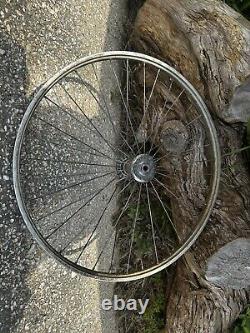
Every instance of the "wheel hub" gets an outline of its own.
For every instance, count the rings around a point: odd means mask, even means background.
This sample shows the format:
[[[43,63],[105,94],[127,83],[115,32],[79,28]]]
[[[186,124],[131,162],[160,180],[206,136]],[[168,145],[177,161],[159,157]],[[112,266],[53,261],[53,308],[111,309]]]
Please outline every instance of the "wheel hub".
[[[154,177],[155,173],[155,165],[153,157],[147,154],[141,154],[137,156],[136,156],[132,162],[131,165],[131,173],[133,177],[137,182],[144,183],[151,181]]]

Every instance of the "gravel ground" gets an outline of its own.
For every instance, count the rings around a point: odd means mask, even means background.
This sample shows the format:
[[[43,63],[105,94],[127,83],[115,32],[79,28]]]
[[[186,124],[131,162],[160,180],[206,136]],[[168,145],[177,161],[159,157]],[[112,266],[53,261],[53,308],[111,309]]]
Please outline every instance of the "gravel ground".
[[[103,0],[97,1],[89,0],[83,1],[77,0],[17,1],[3,0],[0,6],[0,128],[0,149],[1,153],[0,166],[0,260],[1,264],[0,277],[0,332],[33,332],[37,333],[58,332],[101,332],[108,333],[117,332],[113,312],[101,312],[101,302],[104,297],[112,297],[112,285],[101,283],[75,274],[59,265],[45,254],[34,244],[20,216],[15,201],[12,183],[11,160],[16,131],[34,89],[65,65],[84,55],[104,50],[122,49],[126,11],[124,0]]]

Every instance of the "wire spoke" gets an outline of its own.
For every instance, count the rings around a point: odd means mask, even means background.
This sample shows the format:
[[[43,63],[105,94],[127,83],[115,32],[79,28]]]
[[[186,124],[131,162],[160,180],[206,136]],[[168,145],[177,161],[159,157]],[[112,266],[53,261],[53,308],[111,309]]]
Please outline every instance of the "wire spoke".
[[[162,187],[164,187],[165,190],[169,193],[175,198],[178,200],[178,199],[174,193],[170,190],[160,181],[156,178],[154,180],[158,182]]]
[[[69,207],[70,206],[87,198],[94,193],[91,193],[89,194],[79,198],[78,199],[71,202],[51,212],[50,212],[36,220],[36,222],[41,221],[41,220],[46,218],[58,212],[63,210],[64,209]]]
[[[122,100],[123,104],[127,114],[128,120],[130,124],[132,132],[133,135],[137,146],[139,152],[139,147],[135,132],[134,131],[133,125],[130,116],[129,111],[126,105],[123,94],[121,88],[119,80],[114,68],[112,64],[111,60],[109,61],[111,69],[115,77],[117,84]]]
[[[134,240],[135,230],[137,219],[138,219],[139,209],[141,198],[142,184],[140,184],[138,197],[136,211],[133,223],[132,235],[130,245],[128,260],[127,265],[127,273],[128,273],[130,265],[130,260],[132,252],[132,248]]]
[[[168,95],[165,99],[165,101],[163,107],[162,107],[159,115],[158,120],[156,124],[156,128],[157,127],[160,120],[163,112],[167,104],[168,100]],[[169,88],[167,88],[165,84],[162,85],[167,89],[168,89],[168,91],[170,94],[173,85],[173,81],[171,80]]]
[[[116,172],[107,172],[109,173],[99,175],[99,176],[94,177],[90,179],[79,181],[81,182],[74,183],[66,187],[64,187],[60,189],[53,191],[50,192],[43,195],[44,196],[37,197],[31,200],[37,200],[47,198],[45,197],[49,196],[60,193],[60,192],[71,189],[77,186],[88,183],[94,180],[102,178],[115,173]]]
[[[157,129],[159,125],[160,119],[161,121],[162,114],[166,106],[167,102],[167,98],[166,96],[163,108],[161,108],[161,110],[157,118],[157,119],[156,123],[154,127]],[[153,143],[155,140],[157,134],[157,130],[155,133],[154,137],[152,138],[152,136],[153,132],[152,130],[150,137],[148,137],[153,139],[151,139],[151,146],[149,151],[149,155],[150,154],[153,148]],[[162,83],[164,88],[168,89],[169,93],[170,93],[172,88],[173,82],[172,80],[171,80],[169,88],[167,88],[165,84]]]
[[[181,92],[175,99],[171,105],[167,110],[165,115],[163,116],[163,120],[161,120],[164,124],[164,120],[165,121],[167,116],[177,102],[180,98],[181,96],[185,91],[185,90],[184,88]],[[154,154],[153,157],[158,153],[161,148],[161,146],[159,146],[157,150]],[[150,154],[153,148],[153,142],[152,140],[150,151],[149,149],[149,154]],[[165,107],[165,103],[163,108],[164,109]]]
[[[168,153],[156,159],[155,158],[155,163],[156,163],[163,159],[167,157],[171,154],[169,151]]]
[[[206,145],[199,146],[199,145],[190,149],[184,151],[183,153],[188,153],[197,149],[199,151],[203,149],[204,148],[211,146],[210,144],[206,144]],[[195,145],[195,142],[194,143]]]
[[[108,206],[112,200],[114,196],[117,189],[117,186],[112,193],[109,199],[107,204],[103,210],[101,215],[91,234],[86,243],[83,247],[75,263],[78,263],[85,249],[86,249],[90,242],[95,232],[100,224],[101,221],[108,207]],[[118,196],[131,184],[129,183],[127,184],[126,184],[118,194]]]
[[[29,157],[29,160],[31,160],[45,162],[62,163],[68,164],[83,165],[93,166],[108,167],[114,167],[115,169],[116,165],[114,164],[104,164],[84,162],[80,161],[70,160],[52,159],[46,159],[33,157]]]
[[[77,70],[73,70],[80,79],[82,83],[86,88],[92,96],[95,99],[99,106],[102,110],[107,115],[106,111],[105,110],[100,103],[96,97],[90,89],[87,83],[84,82],[82,78],[79,74]],[[49,101],[55,105],[60,109],[69,115],[74,119],[81,123],[84,127],[88,129],[92,132],[94,130],[81,121],[76,117],[72,115],[66,110],[62,108],[55,102],[46,96],[45,96]],[[108,117],[111,123],[116,134],[117,134],[117,131],[113,123],[112,119],[110,115],[108,106],[104,96],[103,95],[102,91],[101,89],[101,94],[103,97],[104,102],[108,113]],[[112,146],[115,150],[116,149],[126,156],[127,156],[125,152],[119,149],[118,147],[116,148]],[[125,139],[124,138],[120,132],[120,135],[123,139],[130,149],[132,149]],[[54,92],[54,93],[58,100],[58,98],[56,92]],[[95,66],[92,63],[93,67]],[[134,153],[133,149],[132,152]]]
[[[99,171],[97,172],[88,172],[90,173],[84,172],[76,173],[72,173],[56,174],[50,177],[49,178],[47,174],[42,174],[43,175],[47,177],[46,181],[47,180],[49,180],[50,184],[52,179],[54,181],[56,176],[56,180],[62,178],[62,179],[84,176],[90,176],[103,174],[103,171]],[[41,176],[41,172],[40,174],[39,172],[39,176]]]
[[[143,116],[144,122],[146,117],[147,111],[149,107],[150,102],[155,89],[156,83],[158,79],[160,73],[160,69],[158,69],[154,82],[152,87],[148,101],[146,103],[146,98],[145,89],[146,91],[145,84],[145,66],[144,67],[144,114]],[[146,140],[147,140],[148,142],[149,138],[147,135],[144,138],[144,152],[145,154]],[[146,108],[145,106],[146,104]],[[145,65],[145,62],[144,64]]]
[[[157,172],[155,173],[165,177],[173,179],[172,178],[172,176],[171,175],[167,175],[160,172]]]
[[[193,119],[189,122],[186,124],[184,125],[187,127],[192,124],[196,121],[200,119],[202,116],[203,115],[198,115],[197,117]],[[188,108],[191,109],[191,108],[192,107]]]
[[[194,163],[198,162],[196,163],[202,163],[207,164],[207,162],[214,162],[214,159],[208,159],[204,158],[203,160],[193,160]]]
[[[68,222],[78,213],[89,203],[98,195],[113,182],[116,180],[116,177],[110,181],[90,198],[90,199],[81,206],[60,225],[55,229],[48,235],[44,238],[47,240],[48,239],[64,225]]]
[[[45,123],[49,126],[53,128],[75,140],[79,142],[90,149],[91,149],[99,153],[103,156],[111,160],[113,160],[112,158],[104,153],[103,153],[97,149],[91,146],[79,139],[75,137],[71,134],[68,133],[56,126],[39,117],[36,114],[36,118]]]
[[[92,269],[95,270],[95,269],[97,265],[100,260],[100,259],[106,248],[109,243],[109,241],[113,235],[116,230],[116,228],[122,216],[127,209],[128,207],[129,202],[133,194],[134,194],[135,186],[134,187],[129,196],[118,218],[117,218],[113,227],[113,231],[108,236],[104,246],[100,253],[94,266]],[[130,185],[132,181],[130,181],[129,184]],[[113,247],[114,249],[115,244],[115,242]]]
[[[80,106],[74,99],[68,91],[60,81],[59,83],[60,85],[64,91],[70,99],[77,107],[81,112],[86,120],[91,124],[94,130],[91,131],[94,133],[96,131],[102,139],[113,152],[116,153],[116,150],[120,150],[118,148],[114,148],[114,146],[105,138],[94,124],[90,118],[88,117]],[[126,153],[122,152],[125,156],[127,156]]]
[[[109,157],[103,156],[102,155],[93,153],[87,150],[83,150],[78,147],[69,146],[67,141],[63,140],[63,142],[61,143],[57,143],[51,140],[51,139],[48,141],[44,140],[46,139],[40,138],[39,137],[38,141],[42,141],[35,143],[46,148],[49,145],[52,149],[54,148],[50,145],[53,145],[57,147],[59,147],[63,149],[70,149],[78,152],[82,152],[89,155],[99,157],[108,159],[116,162],[115,160]],[[32,131],[35,136],[37,134],[33,131]]]
[[[152,187],[154,191],[156,196],[160,202],[161,205],[167,217],[171,224],[171,225],[175,232],[178,238],[179,238],[175,225],[166,208],[161,198],[160,197],[160,196],[153,183],[151,181],[150,184]]]
[[[127,107],[129,111],[129,59],[127,59],[126,64],[127,68],[126,66],[126,89],[127,87],[126,92],[126,97]]]
[[[68,111],[67,112],[66,108],[61,107],[59,104],[49,97],[45,95],[44,97],[46,101],[49,106],[50,108],[50,106],[49,102],[54,105],[60,110],[62,111],[76,121],[82,125],[84,126],[82,127],[89,129],[87,130],[91,130],[90,127],[89,127],[79,119]],[[59,99],[55,91],[54,94],[56,96],[57,100]]]
[[[145,121],[146,109],[146,66],[144,61],[143,64],[143,116],[142,121]],[[146,137],[144,137],[143,147],[143,151],[145,154],[146,146]],[[144,131],[144,136],[146,135]]]
[[[145,113],[146,115],[151,99],[155,89],[156,83],[157,81],[161,70],[159,68],[158,70],[153,84],[149,98],[147,102],[146,111],[145,109]]]
[[[183,89],[180,93],[175,99],[171,105],[167,110],[165,115],[164,116],[165,120],[168,114],[173,108],[179,100],[182,95],[185,91],[185,89]],[[164,109],[165,107],[167,105],[164,105]]]
[[[97,102],[100,107],[108,117],[109,120],[112,126],[114,131],[117,135],[121,137],[127,146],[131,151],[133,154],[135,153],[132,147],[131,147],[126,139],[122,134],[122,131],[119,132],[121,133],[118,133],[113,121],[112,120],[109,108],[107,102],[103,93],[102,89],[100,89],[100,91],[102,98],[102,99],[104,103],[105,107],[104,109],[98,100]],[[97,74],[93,63],[92,66],[97,82],[98,80]],[[96,99],[96,98],[94,95],[93,97]],[[91,91],[90,93],[92,94]],[[105,110],[106,107],[106,112]]]
[[[112,253],[110,267],[108,272],[110,273],[112,269],[114,257],[115,251],[115,246],[117,239],[117,233],[118,235],[117,230],[115,230],[115,239],[113,244]]]
[[[198,151],[202,150],[202,149],[207,147],[211,145],[209,144],[205,145],[199,146],[198,147],[194,147],[190,149],[186,150],[183,151],[182,154],[185,154],[190,152],[193,151],[198,148]],[[168,153],[156,159],[155,158],[155,163],[156,163],[165,158],[169,156],[170,154],[171,156],[171,152],[168,152]]]
[[[152,214],[150,199],[149,196],[148,185],[146,182],[146,187],[147,199],[149,212],[151,225],[152,236],[154,247],[156,260],[158,265],[159,262],[159,260],[158,256],[156,243],[155,236],[154,226]]]
[[[131,116],[131,111],[129,101],[129,86],[130,72],[129,59],[127,59],[126,62],[126,103],[128,112]],[[129,124],[128,115],[126,118],[126,135],[128,138],[129,132]],[[137,147],[137,153],[136,151],[137,155],[139,150],[138,142],[138,140],[136,143]]]

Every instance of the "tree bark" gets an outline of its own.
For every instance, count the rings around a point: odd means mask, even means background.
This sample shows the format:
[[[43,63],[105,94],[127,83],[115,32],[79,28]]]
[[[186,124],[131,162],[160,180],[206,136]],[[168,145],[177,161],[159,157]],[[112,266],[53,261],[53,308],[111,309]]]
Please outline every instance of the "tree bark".
[[[167,333],[218,333],[227,332],[234,321],[250,301],[250,293],[248,289],[235,290],[228,288],[221,288],[206,280],[205,273],[207,260],[223,246],[237,238],[250,238],[250,179],[248,166],[242,154],[238,154],[223,156],[228,152],[242,147],[246,121],[250,118],[250,108],[245,106],[239,107],[230,104],[237,87],[244,86],[250,71],[250,23],[245,19],[222,2],[215,0],[147,0],[138,12],[129,43],[131,49],[154,56],[173,66],[193,84],[205,101],[214,120],[219,137],[222,154],[222,174],[219,194],[212,214],[205,230],[187,255],[177,263],[175,276],[169,287],[166,324]],[[180,182],[171,184],[172,190],[182,198],[181,202],[172,201],[173,217],[181,238],[187,224],[192,227],[192,218],[197,212],[202,195],[199,185],[203,170],[197,168],[193,181],[193,188],[195,192],[183,189],[188,187],[179,185],[186,182],[187,166],[179,165],[178,178]],[[201,131],[198,127],[194,128],[197,143],[201,136]],[[195,158],[193,154],[198,154],[194,147],[194,151],[189,159]],[[190,162],[190,172],[194,171]],[[164,166],[171,169],[171,164]],[[180,106],[179,112],[184,112]]]

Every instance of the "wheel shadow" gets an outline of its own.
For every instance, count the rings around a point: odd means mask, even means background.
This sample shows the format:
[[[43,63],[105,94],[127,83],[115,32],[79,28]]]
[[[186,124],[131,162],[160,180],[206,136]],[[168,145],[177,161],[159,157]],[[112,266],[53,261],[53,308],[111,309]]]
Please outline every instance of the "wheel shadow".
[[[130,1],[126,2],[123,7],[123,13],[119,7],[121,3],[117,0],[112,0],[110,6],[110,10],[107,25],[107,32],[104,45],[104,51],[119,50],[125,50],[127,43],[127,34],[131,27],[129,25],[128,14],[131,13],[131,6]],[[116,318],[117,313],[113,310],[107,311],[102,310],[102,300],[107,299],[113,300],[114,293],[115,283],[104,282],[100,281],[99,283],[100,303],[100,316],[102,323],[102,333],[112,333],[110,332],[118,333],[118,328]],[[107,79],[108,74],[104,69],[100,74],[100,86],[105,86]],[[121,34],[121,27],[118,28],[118,30],[112,30],[112,27],[114,27],[114,21],[117,20],[124,21],[123,26],[123,30]],[[102,246],[100,241],[97,244],[97,249],[101,252]],[[114,324],[110,327],[108,322],[113,322]],[[122,19],[122,16],[125,14],[126,20]]]
[[[0,289],[0,332],[9,333],[18,324],[19,320],[22,316],[24,308],[30,297],[30,291],[26,283],[26,278],[31,266],[29,259],[32,242],[24,225],[14,198],[15,198],[12,180],[12,155],[17,129],[28,103],[26,93],[27,75],[25,50],[3,29],[0,33],[0,75],[1,79],[0,88],[1,92],[0,105],[0,140],[1,162],[0,189],[0,229],[1,251],[0,264],[1,268]]]

